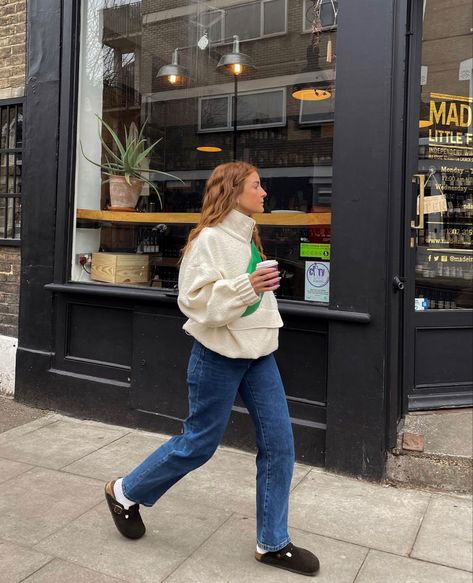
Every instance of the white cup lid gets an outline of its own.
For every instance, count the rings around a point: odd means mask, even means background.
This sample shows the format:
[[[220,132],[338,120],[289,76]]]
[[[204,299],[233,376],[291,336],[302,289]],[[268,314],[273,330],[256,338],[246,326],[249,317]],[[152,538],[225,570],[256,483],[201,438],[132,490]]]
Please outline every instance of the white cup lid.
[[[259,262],[256,266],[256,270],[260,269],[276,267],[278,266],[278,262],[275,260],[264,260],[266,261]]]

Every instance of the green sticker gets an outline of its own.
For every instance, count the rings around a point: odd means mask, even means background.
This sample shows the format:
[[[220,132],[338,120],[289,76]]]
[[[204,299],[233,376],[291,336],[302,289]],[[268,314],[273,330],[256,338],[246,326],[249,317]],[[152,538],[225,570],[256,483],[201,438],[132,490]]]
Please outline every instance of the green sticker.
[[[319,258],[325,260],[330,260],[330,244],[314,243],[300,243],[300,257]]]

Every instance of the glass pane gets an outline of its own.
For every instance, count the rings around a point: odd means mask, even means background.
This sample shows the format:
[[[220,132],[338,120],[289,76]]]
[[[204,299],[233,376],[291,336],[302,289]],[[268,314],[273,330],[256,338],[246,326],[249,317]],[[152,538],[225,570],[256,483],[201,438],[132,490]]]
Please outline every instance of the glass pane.
[[[264,13],[263,34],[267,35],[284,32],[285,30],[286,15],[285,8],[285,0],[271,0],[263,4]]]
[[[471,25],[471,7],[466,3],[459,3],[455,6],[447,5],[441,0],[427,0],[425,4],[421,80],[422,85],[419,130],[419,170],[425,182],[425,198],[423,204],[424,228],[419,230],[416,240],[416,310],[473,308],[472,284],[473,268],[472,236],[473,232],[473,85],[472,77],[473,46],[469,29]],[[422,201],[418,201],[418,215],[421,211]]]
[[[329,99],[318,101],[301,101],[300,114],[300,118],[299,120],[300,124],[313,124],[313,125],[328,121],[333,121],[334,114],[335,92],[333,90],[332,95]]]
[[[21,206],[22,202],[20,198],[16,198],[15,201],[16,201],[15,218],[15,231],[14,236],[16,239],[20,239],[21,235]]]
[[[255,3],[232,7],[227,9],[225,15],[225,35],[227,39],[237,34],[241,40],[260,37],[261,33],[261,5],[259,1]]]
[[[220,98],[216,98],[202,99],[201,104],[201,130],[208,130],[217,128],[224,129],[229,127],[228,97],[224,97]]]
[[[16,129],[16,142],[14,146],[16,148],[22,148],[23,142],[23,119],[22,106],[18,106],[17,114]]]
[[[338,0],[323,0],[320,6],[320,24],[322,28],[329,28],[336,25],[336,12],[338,12]],[[313,25],[316,21],[316,9],[318,8],[318,4],[316,0],[304,0],[304,25],[303,29],[306,31],[310,31]]]
[[[0,107],[0,149],[3,149],[7,147],[8,141],[7,143],[9,133],[8,129],[9,125],[8,120],[8,106],[3,106],[5,107]]]
[[[160,0],[114,5],[103,0],[83,0],[79,78],[76,186],[76,228],[71,261],[71,278],[82,282],[175,289],[180,252],[190,229],[198,219],[206,180],[216,165],[237,159],[256,165],[267,193],[265,212],[256,217],[267,256],[278,259],[283,278],[277,297],[323,304],[328,304],[330,263],[333,129],[333,99],[335,88],[335,54],[336,32],[322,32],[317,36],[300,33],[305,8],[300,0],[240,3],[208,11],[208,4],[191,0],[168,0],[165,8]],[[111,180],[95,164],[116,164],[121,152],[115,140],[123,141],[139,132],[146,121],[142,135],[151,149],[139,169],[149,181],[137,185],[129,200],[120,200],[116,185],[120,180]],[[240,49],[256,68],[243,70],[236,80],[232,73],[217,67],[222,57],[233,50],[227,36],[240,34]],[[115,138],[105,126],[100,141],[97,113],[116,134]],[[308,101],[306,90],[313,95],[315,89],[322,89],[324,100]],[[236,132],[233,127],[232,106],[236,96],[238,116]],[[224,22],[226,44],[211,42],[222,39],[218,27]],[[287,22],[287,32],[268,38],[263,35],[283,31]],[[127,273],[119,265],[124,262],[131,266]],[[174,64],[174,73],[162,68]],[[162,175],[162,170],[182,180]],[[264,10],[264,31],[260,18]]]
[[[207,32],[208,38],[211,42],[220,42],[223,38],[223,20],[225,12],[224,10],[220,10],[200,14],[200,20],[202,27],[202,33]]]
[[[8,167],[7,169],[8,155],[6,154],[2,154],[0,151],[0,193],[8,193]]]
[[[324,0],[324,1],[321,7],[320,15],[321,23],[322,27],[332,27],[335,23],[335,11],[337,10],[337,6],[338,2],[335,0]]]
[[[284,119],[283,102],[285,94],[281,91],[265,92],[238,96],[238,126],[240,127],[257,125],[262,126],[274,125],[283,123]],[[232,108],[234,101],[232,98]]]

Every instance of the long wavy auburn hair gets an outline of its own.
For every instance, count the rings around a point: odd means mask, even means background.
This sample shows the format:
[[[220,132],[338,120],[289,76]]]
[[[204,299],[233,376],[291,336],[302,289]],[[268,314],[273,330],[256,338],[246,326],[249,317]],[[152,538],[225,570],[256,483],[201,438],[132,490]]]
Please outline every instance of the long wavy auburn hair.
[[[245,162],[238,161],[219,165],[213,170],[206,183],[204,192],[202,209],[199,223],[191,230],[186,244],[182,250],[182,256],[190,249],[192,242],[200,233],[206,227],[211,227],[216,225],[222,221],[233,209],[237,208],[237,198],[243,190],[246,178],[252,173],[257,171],[256,167]],[[259,233],[256,225],[253,232],[252,238],[262,257],[266,258],[263,249]]]

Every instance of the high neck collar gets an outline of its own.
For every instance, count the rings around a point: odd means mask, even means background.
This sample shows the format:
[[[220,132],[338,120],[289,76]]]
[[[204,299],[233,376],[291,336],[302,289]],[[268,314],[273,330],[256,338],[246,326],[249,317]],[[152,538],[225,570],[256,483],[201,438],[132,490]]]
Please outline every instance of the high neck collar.
[[[252,239],[254,228],[256,224],[255,220],[237,210],[233,209],[218,225],[222,229],[232,235],[249,243]]]

